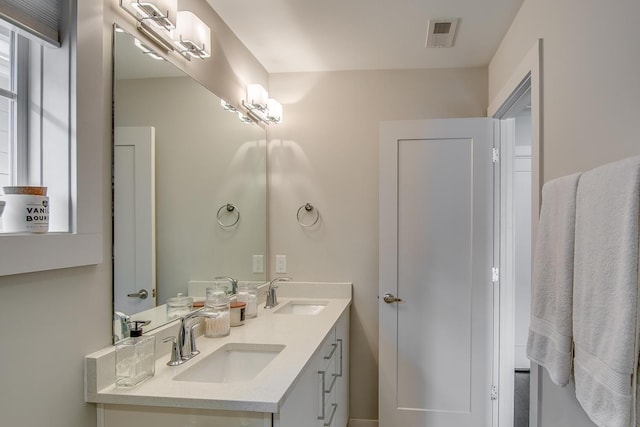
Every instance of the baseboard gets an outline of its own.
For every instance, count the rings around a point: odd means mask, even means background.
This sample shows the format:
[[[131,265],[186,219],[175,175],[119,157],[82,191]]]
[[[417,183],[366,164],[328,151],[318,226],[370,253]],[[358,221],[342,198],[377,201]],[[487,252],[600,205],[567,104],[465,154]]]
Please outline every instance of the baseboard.
[[[350,419],[348,423],[348,427],[378,427],[378,420],[374,420],[354,419]]]

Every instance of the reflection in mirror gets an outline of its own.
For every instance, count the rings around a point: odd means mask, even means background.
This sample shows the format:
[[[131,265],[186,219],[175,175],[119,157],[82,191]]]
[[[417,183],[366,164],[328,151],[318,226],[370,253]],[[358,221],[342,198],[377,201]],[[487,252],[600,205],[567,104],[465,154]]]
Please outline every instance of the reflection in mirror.
[[[130,317],[144,309],[143,317],[153,322],[145,331],[168,322],[165,304],[168,298],[188,294],[188,282],[211,281],[217,276],[230,276],[242,282],[262,282],[266,277],[263,271],[254,272],[253,256],[265,256],[266,246],[266,131],[255,124],[242,123],[237,116],[221,108],[220,99],[172,64],[144,51],[133,36],[117,29],[114,33],[114,310]],[[120,336],[120,327],[116,320],[113,335]]]

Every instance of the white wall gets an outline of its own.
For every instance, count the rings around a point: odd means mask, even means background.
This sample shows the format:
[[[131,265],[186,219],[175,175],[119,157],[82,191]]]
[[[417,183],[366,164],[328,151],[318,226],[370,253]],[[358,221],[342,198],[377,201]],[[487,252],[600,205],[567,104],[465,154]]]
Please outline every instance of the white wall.
[[[272,267],[275,254],[287,254],[287,273],[297,280],[340,281],[353,281],[354,302],[351,314],[351,389],[350,402],[351,418],[377,419],[378,289],[378,122],[388,120],[485,116],[487,103],[486,68],[469,69],[361,71],[320,73],[295,73],[270,75],[270,93],[284,104],[284,123],[269,128],[270,147],[269,158],[270,178],[270,250]],[[318,228],[304,230],[296,221],[296,210],[307,201],[318,208],[322,219]]]
[[[110,183],[111,148],[111,25],[116,20],[133,29],[128,17],[122,17],[115,0],[79,0],[78,93],[78,143],[97,138],[103,141],[99,155],[103,160],[103,169],[93,171],[103,182],[103,203],[104,263],[100,265],[29,274],[0,277],[0,426],[88,427],[96,425],[95,405],[83,402],[83,357],[109,344],[111,340],[112,310],[110,215],[111,196]],[[212,11],[200,11],[210,24],[217,39],[214,52],[216,56],[208,61],[193,61],[191,67],[210,88],[229,99],[240,98],[244,85],[250,81],[261,81],[266,85],[267,75],[263,68]],[[187,1],[196,4],[193,8],[203,9],[203,2]]]
[[[640,15],[640,2],[633,0],[619,0],[612,2],[569,0],[525,0],[516,18],[489,66],[489,101],[493,100],[504,85],[513,70],[538,38],[543,38],[543,148],[543,181],[579,171],[583,171],[608,162],[640,154],[640,142],[635,134],[640,113],[640,85],[637,80],[640,73],[640,51],[637,47],[640,31],[637,20]],[[540,426],[580,427],[592,425],[575,399],[573,385],[561,388],[552,385],[545,372],[540,393]]]

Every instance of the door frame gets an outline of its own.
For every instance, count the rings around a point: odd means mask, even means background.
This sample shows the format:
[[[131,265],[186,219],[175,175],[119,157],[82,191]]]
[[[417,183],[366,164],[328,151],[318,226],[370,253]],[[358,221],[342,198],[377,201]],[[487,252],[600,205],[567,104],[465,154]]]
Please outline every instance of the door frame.
[[[543,172],[543,111],[542,107],[543,95],[542,63],[543,47],[543,39],[538,39],[519,64],[513,71],[506,83],[489,105],[487,117],[499,118],[509,107],[526,80],[530,78],[531,100],[531,165],[532,169],[531,218],[532,254],[538,223]],[[500,309],[499,374],[500,391],[498,395],[499,417],[499,427],[513,427],[514,374],[513,369],[513,347],[514,343],[513,328],[515,305],[513,290],[506,279],[500,276]],[[538,415],[539,392],[541,381],[541,371],[538,365],[532,362],[530,374],[530,405],[529,426],[538,427]],[[507,264],[513,262],[512,251],[509,244],[509,228],[507,224],[510,219],[505,217],[505,213],[501,208],[500,232],[501,236],[500,261],[501,271],[512,271]],[[503,208],[510,203],[509,183],[505,183],[500,190],[500,199]],[[502,134],[509,135],[508,127],[501,130],[501,148],[509,150],[508,140],[502,137]],[[504,169],[507,162],[501,162],[501,176],[508,177],[509,171]]]

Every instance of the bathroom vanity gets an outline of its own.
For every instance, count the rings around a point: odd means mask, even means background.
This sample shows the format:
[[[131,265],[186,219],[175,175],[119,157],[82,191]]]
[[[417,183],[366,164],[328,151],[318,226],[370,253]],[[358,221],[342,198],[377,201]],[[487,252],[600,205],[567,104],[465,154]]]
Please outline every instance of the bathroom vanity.
[[[157,342],[155,376],[133,389],[117,388],[114,384],[114,348],[110,346],[86,357],[86,401],[97,403],[98,426],[174,427],[179,426],[245,426],[276,427],[323,426],[346,427],[348,420],[349,369],[349,309],[351,302],[351,283],[300,283],[279,283],[278,295],[279,305],[269,310],[260,307],[257,318],[246,320],[243,326],[232,328],[229,336],[222,338],[197,337],[199,354],[182,365],[171,367],[166,364],[169,360],[170,344],[162,344],[162,339],[177,333],[179,321],[153,331]]]

